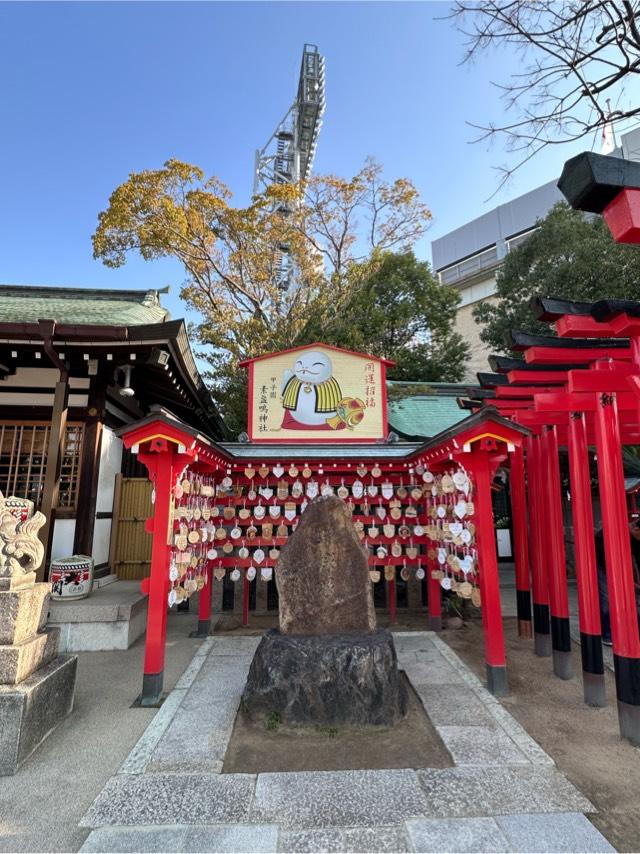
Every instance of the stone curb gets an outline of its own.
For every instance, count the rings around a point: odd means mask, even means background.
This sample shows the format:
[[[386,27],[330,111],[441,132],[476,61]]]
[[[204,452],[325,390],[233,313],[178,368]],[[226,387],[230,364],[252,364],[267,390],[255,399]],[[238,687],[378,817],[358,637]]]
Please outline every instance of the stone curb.
[[[470,671],[455,652],[440,638],[434,633],[430,633],[433,644],[476,695],[496,722],[512,739],[532,764],[544,766],[555,766],[554,761],[487,689],[482,684],[478,678]]]
[[[189,689],[195,680],[207,657],[213,645],[215,639],[211,637],[205,639],[197,650],[187,668],[143,733],[139,740],[118,770],[117,774],[143,774],[161,738],[172,721]]]

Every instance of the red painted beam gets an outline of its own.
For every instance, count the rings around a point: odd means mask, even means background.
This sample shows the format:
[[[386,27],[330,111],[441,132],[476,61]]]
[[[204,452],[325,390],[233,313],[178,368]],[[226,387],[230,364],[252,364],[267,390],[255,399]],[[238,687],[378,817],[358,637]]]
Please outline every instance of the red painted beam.
[[[551,392],[537,394],[534,402],[535,412],[560,412],[564,411],[568,412],[577,411],[592,412],[598,410],[598,393],[580,392]],[[616,394],[618,410],[632,410],[637,412],[638,404],[637,396],[630,392],[621,392]]]
[[[599,322],[589,316],[564,315],[555,322],[555,328],[559,337],[585,337],[602,338],[617,337],[608,322]]]
[[[513,385],[561,385],[566,382],[567,376],[567,371],[546,371],[542,370],[538,371],[514,370],[507,373],[508,381]]]
[[[496,391],[496,399],[505,398],[526,398],[531,399],[533,395],[539,392],[539,388],[527,386],[498,386],[495,391]]]
[[[534,347],[526,348],[524,355],[526,363],[535,365],[566,364],[568,359],[573,363],[588,363],[605,358],[627,361],[631,361],[631,348],[612,348],[608,350],[600,348],[593,348],[567,349],[556,347]]]

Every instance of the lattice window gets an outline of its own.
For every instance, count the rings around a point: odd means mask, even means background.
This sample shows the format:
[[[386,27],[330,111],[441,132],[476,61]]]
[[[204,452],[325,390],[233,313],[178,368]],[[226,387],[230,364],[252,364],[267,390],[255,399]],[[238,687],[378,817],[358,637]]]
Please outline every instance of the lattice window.
[[[37,508],[41,505],[46,469],[46,460],[50,429],[50,425],[43,423],[22,423],[0,422],[0,491],[6,496],[13,495],[33,500]],[[75,510],[77,502],[84,425],[69,423],[66,428],[60,475],[60,487],[58,507]]]

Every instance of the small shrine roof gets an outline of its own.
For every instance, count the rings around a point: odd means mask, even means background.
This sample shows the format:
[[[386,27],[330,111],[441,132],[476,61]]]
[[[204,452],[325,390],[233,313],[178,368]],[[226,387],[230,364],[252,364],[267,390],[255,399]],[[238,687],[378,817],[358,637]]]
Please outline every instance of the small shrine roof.
[[[303,350],[307,350],[314,347],[319,347],[330,350],[360,357],[372,361],[380,362],[390,367],[395,365],[395,362],[387,359],[357,351],[350,350],[321,342],[310,342],[312,343],[302,345],[279,351],[275,351],[239,362],[239,367],[245,367],[253,363],[276,356],[297,352]]]
[[[253,461],[285,459],[305,460],[310,459],[351,459],[355,461],[377,459],[385,460],[402,459],[410,456],[422,446],[421,442],[346,443],[342,445],[333,444],[329,445],[315,444],[311,445],[291,444],[284,443],[280,444],[240,443],[219,443],[219,447],[235,458]]]
[[[386,384],[390,392],[388,396],[388,427],[406,439],[425,440],[438,434],[465,418],[466,414],[458,405],[457,398],[468,391],[468,384],[395,382],[391,381]],[[399,391],[407,391],[402,396],[398,396]]]
[[[44,318],[54,320],[60,324],[97,325],[116,325],[129,326],[162,323],[170,319],[169,311],[160,305],[160,294],[169,290],[100,290],[92,288],[57,287],[34,285],[0,285],[0,317],[3,323],[12,322],[35,322]]]

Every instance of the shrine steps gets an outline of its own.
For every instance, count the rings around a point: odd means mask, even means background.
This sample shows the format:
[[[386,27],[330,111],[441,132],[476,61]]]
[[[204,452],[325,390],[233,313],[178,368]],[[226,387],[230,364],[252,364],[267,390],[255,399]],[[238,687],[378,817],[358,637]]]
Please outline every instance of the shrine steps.
[[[147,621],[147,596],[141,593],[139,581],[118,581],[100,586],[86,599],[68,601],[54,600],[50,601],[48,625],[60,628],[60,652],[76,652],[127,649],[145,632]]]

